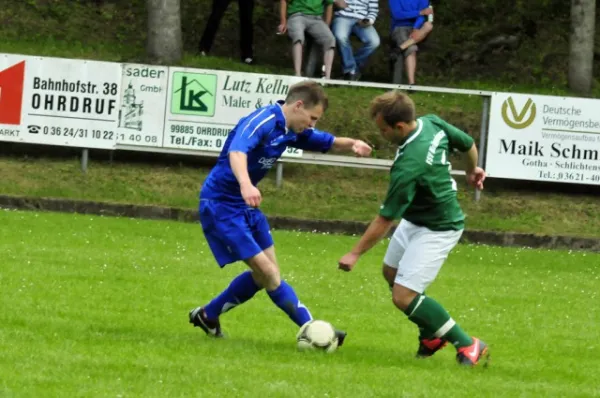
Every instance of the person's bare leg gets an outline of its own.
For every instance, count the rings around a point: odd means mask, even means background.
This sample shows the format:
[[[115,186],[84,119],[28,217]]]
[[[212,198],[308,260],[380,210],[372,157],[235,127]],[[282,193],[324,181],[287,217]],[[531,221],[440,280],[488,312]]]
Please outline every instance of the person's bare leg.
[[[326,79],[330,79],[333,61],[334,59],[334,50],[335,49],[331,48],[324,52],[325,77]]]
[[[417,56],[416,58],[417,53],[413,52],[405,58],[405,64],[408,82],[409,85],[414,85],[415,83],[415,76],[417,60]]]
[[[294,67],[295,75],[297,76],[301,76],[302,61],[302,57],[303,45],[301,42],[298,42],[293,45],[292,50],[292,55]]]
[[[400,46],[401,50],[405,50],[412,45],[416,44],[424,40],[427,36],[433,29],[433,25],[431,22],[427,22],[419,29],[414,31],[410,36],[410,38],[403,42]]]

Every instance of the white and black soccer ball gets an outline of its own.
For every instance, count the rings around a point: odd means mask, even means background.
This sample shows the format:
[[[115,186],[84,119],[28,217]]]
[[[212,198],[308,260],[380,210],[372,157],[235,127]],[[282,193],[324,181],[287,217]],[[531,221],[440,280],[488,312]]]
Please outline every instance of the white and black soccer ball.
[[[303,325],[300,329],[297,335],[297,345],[300,350],[321,350],[330,353],[334,352],[337,348],[339,343],[334,326],[328,322],[321,320],[311,320]]]

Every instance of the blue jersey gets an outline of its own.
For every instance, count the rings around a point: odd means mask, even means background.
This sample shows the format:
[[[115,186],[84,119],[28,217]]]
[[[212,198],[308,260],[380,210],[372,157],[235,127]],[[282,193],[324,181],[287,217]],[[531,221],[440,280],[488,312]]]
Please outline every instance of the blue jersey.
[[[308,129],[298,134],[286,129],[286,121],[281,107],[283,101],[260,108],[249,115],[241,119],[228,136],[215,167],[211,170],[202,187],[200,197],[204,199],[216,200],[246,206],[241,194],[239,184],[231,168],[228,156],[231,151],[239,151],[247,154],[247,163],[248,171],[252,184],[256,186],[286,150],[288,146],[304,150],[326,152],[331,148],[335,137],[331,134],[313,129]]]
[[[426,17],[420,15],[420,11],[429,7],[430,3],[429,0],[389,0],[390,13],[392,18],[391,25],[392,32],[397,27],[411,27],[415,29],[421,28],[426,21]]]

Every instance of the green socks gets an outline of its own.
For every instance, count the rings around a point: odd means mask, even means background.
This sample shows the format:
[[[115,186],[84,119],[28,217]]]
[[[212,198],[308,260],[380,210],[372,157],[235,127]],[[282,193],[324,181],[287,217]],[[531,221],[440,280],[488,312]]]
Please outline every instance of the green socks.
[[[433,299],[423,295],[418,295],[410,304],[405,312],[409,319],[418,326],[421,333],[421,338],[443,338],[451,343],[457,348],[469,346],[474,343],[472,338],[462,330],[462,328],[453,320],[445,309],[437,302]]]

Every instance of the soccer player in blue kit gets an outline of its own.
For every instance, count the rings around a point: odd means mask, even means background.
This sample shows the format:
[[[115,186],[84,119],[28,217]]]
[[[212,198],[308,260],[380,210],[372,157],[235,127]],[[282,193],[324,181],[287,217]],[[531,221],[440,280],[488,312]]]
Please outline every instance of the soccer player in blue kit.
[[[328,107],[328,99],[321,85],[309,80],[290,86],[286,99],[258,109],[240,120],[228,136],[216,165],[205,180],[200,193],[199,215],[205,237],[214,256],[220,267],[243,259],[250,269],[234,278],[226,289],[207,304],[191,310],[189,314],[190,323],[201,328],[208,336],[223,337],[219,319],[220,315],[252,298],[257,292],[264,288],[272,301],[299,327],[312,319],[311,313],[299,300],[293,288],[281,278],[269,225],[265,215],[258,209],[262,199],[261,193],[256,185],[289,147],[310,151],[326,152],[331,149],[352,152],[358,156],[369,156],[372,148],[363,141],[344,137],[337,137],[313,128]],[[343,343],[346,333],[337,330],[339,345]]]

